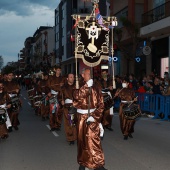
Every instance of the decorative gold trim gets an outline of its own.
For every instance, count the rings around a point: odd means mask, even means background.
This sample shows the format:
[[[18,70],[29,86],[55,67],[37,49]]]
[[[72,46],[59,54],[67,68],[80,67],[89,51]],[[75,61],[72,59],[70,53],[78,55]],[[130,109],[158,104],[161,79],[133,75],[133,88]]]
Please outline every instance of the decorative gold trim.
[[[97,62],[93,63],[91,63],[85,60],[84,55],[80,54],[77,54],[77,58],[81,58],[82,59],[84,64],[90,67],[94,67],[100,64],[101,60],[108,60],[108,57],[110,56],[101,55],[99,60]]]

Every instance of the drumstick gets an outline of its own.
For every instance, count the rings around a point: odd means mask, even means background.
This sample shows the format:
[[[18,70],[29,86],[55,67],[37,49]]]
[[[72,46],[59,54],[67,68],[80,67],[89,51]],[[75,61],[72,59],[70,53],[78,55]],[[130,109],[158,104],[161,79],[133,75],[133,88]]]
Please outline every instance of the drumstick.
[[[136,102],[133,100],[133,102],[129,105],[128,106],[129,108],[132,104],[132,103]],[[137,95],[136,100],[138,97]]]
[[[117,94],[118,94],[125,88],[123,88],[119,91],[118,92]],[[114,98],[116,97],[115,95]]]

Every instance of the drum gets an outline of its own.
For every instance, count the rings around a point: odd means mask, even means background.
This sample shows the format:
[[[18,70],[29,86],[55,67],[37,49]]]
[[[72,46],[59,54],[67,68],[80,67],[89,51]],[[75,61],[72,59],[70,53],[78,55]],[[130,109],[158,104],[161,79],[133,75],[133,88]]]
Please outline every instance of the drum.
[[[104,101],[104,110],[107,110],[111,108],[112,106],[113,108],[113,101],[111,97],[111,96],[106,93],[105,93],[103,97]]]
[[[140,117],[141,113],[140,108],[139,110],[138,104],[134,104],[134,103],[130,105],[129,104],[125,104],[123,107],[123,113],[126,119],[130,119],[133,120],[139,117]]]
[[[69,108],[68,106],[68,113],[71,114],[76,114],[77,112],[77,108],[75,108],[72,104]]]
[[[1,108],[0,109],[0,125],[4,124],[7,120],[6,111],[5,109]]]
[[[12,108],[12,111],[18,111],[20,105],[20,101],[18,97],[16,95],[12,95],[12,97],[10,94],[11,98],[10,96],[12,104],[11,110]]]
[[[57,96],[58,95],[56,95],[52,96],[49,100],[49,103],[52,104],[58,103]]]
[[[41,103],[42,96],[41,95],[37,95],[33,97],[33,102],[35,107],[40,107],[42,102]]]
[[[31,89],[27,91],[29,99],[29,100],[33,100],[34,89]]]

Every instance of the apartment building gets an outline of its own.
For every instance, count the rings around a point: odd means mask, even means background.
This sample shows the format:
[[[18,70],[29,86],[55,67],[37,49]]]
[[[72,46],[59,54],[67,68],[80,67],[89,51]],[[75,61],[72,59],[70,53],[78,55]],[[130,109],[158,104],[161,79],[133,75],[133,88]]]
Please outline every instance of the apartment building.
[[[114,64],[115,68],[115,74],[122,75],[122,76],[128,73],[133,73],[137,75],[137,77],[142,75],[149,74],[154,71],[159,75],[165,71],[169,71],[169,65],[167,65],[169,56],[169,19],[169,15],[168,11],[170,2],[165,0],[111,0],[103,1],[105,0],[100,0],[99,3],[100,12],[102,16],[110,16],[108,15],[116,16],[118,20],[118,28],[122,29],[123,33],[121,42],[122,42],[124,46],[130,49],[133,48],[133,43],[132,39],[120,19],[123,16],[128,18],[128,20],[138,26],[139,30],[137,37],[141,40],[137,44],[134,58],[130,60],[129,64],[127,64],[127,60],[121,50],[117,46],[115,42],[114,44],[115,52],[113,57],[118,58]],[[72,14],[78,14],[82,15],[86,14],[90,14],[92,10],[92,5],[91,0],[62,0],[58,6],[55,11],[55,43],[56,63],[61,65],[64,74],[71,72],[75,73],[75,61],[74,52],[75,48],[74,43],[70,41],[70,35],[74,32],[73,28],[74,22],[72,18]],[[78,62],[78,69],[79,71],[85,66],[80,59]],[[102,64],[107,64],[109,69],[110,65],[108,61],[103,61],[100,66],[96,70],[96,72],[99,72]],[[149,15],[154,15],[154,18],[150,19]]]
[[[91,14],[92,10],[92,5],[91,0],[61,0],[60,4],[58,6],[55,10],[55,40],[56,58],[56,63],[62,66],[63,74],[71,73],[70,72],[74,73],[76,72],[75,68],[75,56],[74,58],[75,43],[70,41],[71,34],[74,34],[74,30],[72,29],[75,21],[72,19],[72,15],[75,14],[85,15],[86,14]],[[101,15],[107,16],[109,9],[109,2],[107,1],[100,1],[99,6],[101,10]],[[78,63],[78,73],[85,66],[82,61],[83,60],[79,60]]]
[[[40,26],[39,29],[36,30],[33,36],[34,42],[31,47],[30,52],[30,61],[31,65],[35,66],[35,67],[39,65],[43,66],[46,65],[52,66],[55,65],[55,44],[54,27],[42,26]]]
[[[149,40],[150,41],[151,53],[148,57],[148,68],[149,68],[157,74],[161,76],[162,77],[164,76],[164,72],[170,72],[170,67],[169,69],[170,63],[170,13],[170,1],[168,0],[145,0],[144,7],[144,12],[142,16],[142,26],[140,30],[140,36],[144,38]]]

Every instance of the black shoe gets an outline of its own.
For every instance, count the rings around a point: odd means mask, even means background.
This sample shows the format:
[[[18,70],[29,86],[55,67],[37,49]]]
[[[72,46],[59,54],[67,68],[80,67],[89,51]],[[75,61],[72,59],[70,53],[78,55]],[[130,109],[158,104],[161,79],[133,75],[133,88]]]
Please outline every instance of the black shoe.
[[[60,131],[60,128],[55,128],[56,131]]]
[[[132,134],[127,135],[131,138],[133,138]]]
[[[16,126],[14,126],[15,131],[16,130],[18,130],[20,129]]]
[[[7,139],[8,137],[8,135],[5,135],[0,138],[2,139]]]
[[[104,167],[100,167],[93,170],[108,170],[104,168]]]
[[[79,170],[85,170],[85,167],[81,165],[79,166]]]
[[[42,121],[45,121],[45,117],[42,117]]]
[[[105,128],[109,130],[109,131],[113,131],[114,130],[110,127],[106,126]]]
[[[69,144],[70,145],[74,145],[74,141],[70,141]]]
[[[124,140],[127,140],[128,138],[128,136],[124,136]]]
[[[9,133],[12,132],[12,127],[8,127],[8,131]]]
[[[51,128],[50,132],[51,131],[55,131],[55,128]]]

